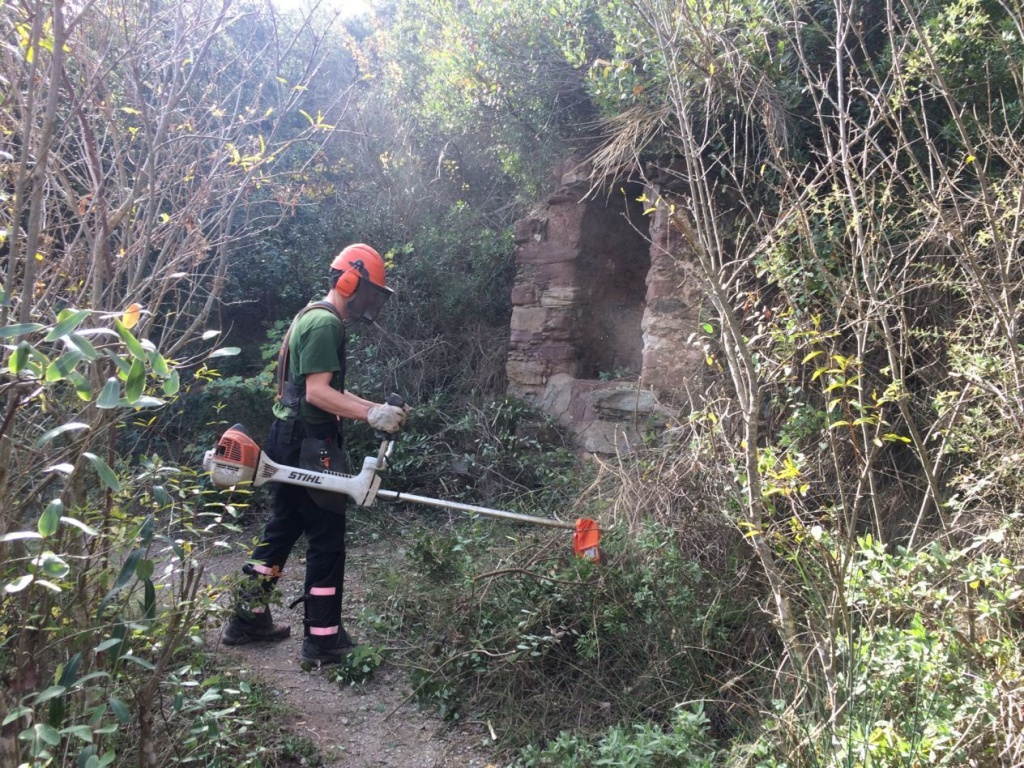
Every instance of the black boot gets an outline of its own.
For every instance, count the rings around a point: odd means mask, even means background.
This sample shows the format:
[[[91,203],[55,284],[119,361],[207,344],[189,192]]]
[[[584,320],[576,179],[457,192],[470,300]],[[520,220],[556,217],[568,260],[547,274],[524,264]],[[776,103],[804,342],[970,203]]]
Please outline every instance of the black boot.
[[[344,628],[340,627],[338,633],[324,637],[308,636],[304,638],[300,654],[301,661],[318,666],[327,666],[341,663],[353,650],[355,646]]]
[[[303,662],[321,666],[341,663],[354,647],[352,640],[341,624],[341,598],[340,589],[329,587],[314,587],[302,599],[304,606],[304,637],[300,657]]]
[[[291,632],[290,626],[286,624],[273,624],[271,612],[268,606],[262,612],[245,614],[237,611],[228,621],[223,628],[221,638],[224,645],[231,646],[247,644],[253,642],[273,642],[283,640],[289,637]]]
[[[243,567],[243,572],[248,578],[243,580],[237,587],[233,614],[222,630],[221,639],[224,644],[230,646],[241,645],[253,642],[279,641],[289,637],[291,630],[288,624],[274,624],[269,605],[278,577],[275,570],[275,575],[270,576],[262,574],[250,563]]]

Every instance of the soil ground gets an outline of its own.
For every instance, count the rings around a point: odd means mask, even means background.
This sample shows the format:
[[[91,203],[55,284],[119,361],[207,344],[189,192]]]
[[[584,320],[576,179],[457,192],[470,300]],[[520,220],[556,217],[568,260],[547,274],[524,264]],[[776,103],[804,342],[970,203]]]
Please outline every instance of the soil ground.
[[[429,712],[421,711],[413,701],[408,671],[387,659],[368,682],[356,687],[331,681],[323,670],[302,671],[298,655],[302,639],[302,607],[291,610],[287,605],[301,594],[304,560],[301,541],[279,583],[284,605],[273,607],[275,623],[290,623],[293,635],[283,642],[227,647],[219,642],[219,632],[211,632],[209,640],[226,668],[237,670],[242,678],[261,681],[294,715],[290,729],[296,736],[310,740],[325,758],[325,765],[349,768],[498,768],[500,760],[488,752],[489,729],[486,723],[445,723]],[[350,541],[347,553],[343,622],[356,642],[380,642],[360,631],[354,618],[366,603],[367,595],[364,580],[371,571],[364,566],[381,558],[402,554],[392,541]],[[244,547],[234,553],[217,554],[205,560],[206,573],[213,579],[235,574],[245,561]],[[257,524],[240,541],[249,541],[260,532]]]

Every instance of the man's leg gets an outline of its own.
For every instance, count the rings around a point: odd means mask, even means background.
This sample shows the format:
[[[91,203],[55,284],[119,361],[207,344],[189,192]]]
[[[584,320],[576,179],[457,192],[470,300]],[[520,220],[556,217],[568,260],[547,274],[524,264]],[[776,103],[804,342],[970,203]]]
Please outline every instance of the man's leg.
[[[274,624],[269,605],[275,585],[283,573],[285,565],[294,545],[304,530],[302,506],[307,495],[302,488],[275,482],[272,491],[272,517],[266,526],[260,541],[242,570],[246,577],[237,592],[233,614],[223,629],[222,640],[226,645],[237,645],[261,641],[278,641],[290,637],[290,626],[286,624]],[[284,429],[285,422],[275,421],[268,438],[268,453],[286,460],[294,437],[291,429]]]
[[[306,516],[306,533],[308,543],[304,603],[304,638],[301,655],[303,661],[319,665],[339,663],[351,651],[353,644],[341,623],[341,615],[345,562],[345,515],[320,509],[310,500]]]

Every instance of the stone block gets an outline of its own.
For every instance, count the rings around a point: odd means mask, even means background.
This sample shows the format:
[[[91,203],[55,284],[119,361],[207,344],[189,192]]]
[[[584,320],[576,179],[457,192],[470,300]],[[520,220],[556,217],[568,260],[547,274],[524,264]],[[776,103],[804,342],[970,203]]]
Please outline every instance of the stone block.
[[[514,242],[517,244],[524,244],[530,242],[542,242],[546,236],[547,219],[535,217],[518,220],[514,225]]]
[[[645,346],[649,343],[646,337],[659,337],[678,347],[684,346],[687,342],[688,336],[697,331],[698,324],[696,318],[691,316],[687,313],[660,313],[648,309],[644,314],[641,323],[641,327],[645,340]]]
[[[544,329],[549,313],[548,309],[541,307],[532,307],[514,306],[512,312],[510,326],[513,331],[536,333],[540,334]]]
[[[530,346],[539,342],[544,338],[542,334],[533,332],[517,330],[513,329],[510,334],[510,342],[513,347],[518,348],[522,348]]]
[[[543,386],[547,379],[547,366],[535,360],[509,360],[506,365],[506,373],[510,383],[514,382],[521,385],[532,386]]]
[[[645,417],[656,414],[661,410],[654,392],[635,386],[629,388],[621,387],[609,389],[599,389],[590,393],[590,401],[597,413],[605,417],[613,419],[629,419],[635,415]]]
[[[567,373],[552,373],[547,380],[543,395],[538,400],[538,404],[543,412],[549,415],[564,426],[570,426],[570,409],[575,379]]]
[[[517,251],[516,258],[518,265],[537,265],[571,261],[577,257],[577,251],[567,246],[548,242],[542,243],[530,243],[522,245]]]
[[[571,308],[577,305],[581,292],[580,288],[572,286],[556,286],[552,285],[542,292],[539,298],[540,307],[556,309],[566,309]]]
[[[511,292],[511,303],[515,306],[524,306],[535,305],[537,302],[537,288],[532,284],[518,284],[514,286]]]
[[[627,453],[642,444],[642,440],[631,425],[604,421],[594,421],[580,428],[576,433],[578,446],[591,453],[604,454]]]

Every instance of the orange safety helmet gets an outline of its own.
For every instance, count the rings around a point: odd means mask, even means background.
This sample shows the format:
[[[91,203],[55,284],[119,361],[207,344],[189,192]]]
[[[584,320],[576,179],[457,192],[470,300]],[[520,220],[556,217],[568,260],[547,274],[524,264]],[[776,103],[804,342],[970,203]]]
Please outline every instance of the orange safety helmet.
[[[378,252],[368,245],[359,243],[347,246],[334,258],[331,264],[331,271],[341,273],[331,285],[342,297],[349,298],[354,294],[357,288],[361,277],[366,277],[376,285],[382,288],[386,287],[385,269],[383,260]]]
[[[330,288],[336,291],[347,300],[348,315],[371,324],[377,313],[393,292],[386,285],[385,269],[383,259],[377,251],[368,245],[360,243],[345,247],[332,261],[330,272]]]

